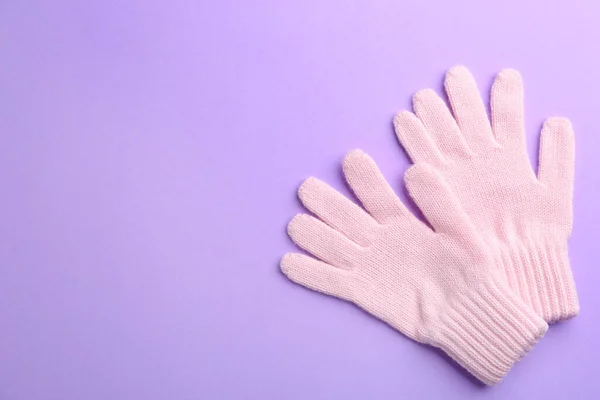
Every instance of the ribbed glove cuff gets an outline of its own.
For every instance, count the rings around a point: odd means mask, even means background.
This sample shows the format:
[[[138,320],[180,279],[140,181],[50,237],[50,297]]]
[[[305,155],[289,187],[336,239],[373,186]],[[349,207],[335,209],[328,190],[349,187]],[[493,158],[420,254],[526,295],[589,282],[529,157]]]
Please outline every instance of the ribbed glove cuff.
[[[502,284],[493,282],[481,286],[478,291],[465,294],[462,298],[457,299],[452,306],[441,318],[441,329],[434,345],[442,349],[462,366],[479,379],[489,385],[497,383],[508,373],[514,363],[521,359],[538,341],[548,329],[547,323]]]
[[[524,246],[515,246],[501,250],[497,256],[497,261],[505,273],[509,287],[540,316],[550,323],[573,317],[579,313],[579,303],[569,261],[566,242],[562,245],[531,242]]]

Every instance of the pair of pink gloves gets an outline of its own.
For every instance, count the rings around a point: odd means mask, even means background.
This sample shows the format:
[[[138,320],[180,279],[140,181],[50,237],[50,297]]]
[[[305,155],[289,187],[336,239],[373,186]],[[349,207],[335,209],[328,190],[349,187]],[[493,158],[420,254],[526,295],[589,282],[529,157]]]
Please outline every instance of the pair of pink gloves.
[[[397,136],[415,164],[406,172],[405,180],[409,193],[428,221],[429,225],[416,218],[398,198],[369,156],[360,150],[351,151],[344,159],[343,169],[348,184],[361,203],[360,207],[317,178],[308,178],[298,190],[301,201],[317,218],[306,214],[297,215],[288,226],[288,233],[296,244],[314,256],[287,253],[281,261],[281,269],[291,280],[311,289],[352,302],[414,340],[440,348],[481,381],[489,385],[501,381],[510,369],[547,331],[549,323],[578,315],[579,305],[568,258],[567,241],[572,229],[572,201],[574,161],[574,140],[570,121],[560,118],[547,119],[542,130],[537,178],[531,168],[526,151],[523,116],[523,88],[520,73],[505,69],[496,78],[491,91],[491,125],[474,79],[465,67],[455,67],[446,74],[445,87],[451,108],[432,90],[418,91],[413,100],[414,113],[402,112],[394,120]]]

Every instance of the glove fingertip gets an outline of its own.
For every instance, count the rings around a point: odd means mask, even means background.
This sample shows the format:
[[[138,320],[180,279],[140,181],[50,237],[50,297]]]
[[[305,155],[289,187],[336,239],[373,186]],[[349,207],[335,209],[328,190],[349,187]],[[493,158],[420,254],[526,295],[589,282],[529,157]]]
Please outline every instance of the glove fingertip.
[[[346,171],[353,167],[356,164],[364,160],[372,161],[369,155],[360,149],[353,149],[348,152],[345,156],[343,162],[343,167],[344,171]]]
[[[282,258],[280,262],[280,269],[282,273],[289,277],[291,271],[293,267],[297,261],[297,254],[293,253],[286,253]]]
[[[470,78],[471,74],[469,70],[463,65],[458,65],[449,69],[446,73],[446,79],[461,78],[466,78],[464,77]]]
[[[546,120],[543,125],[542,132],[543,135],[553,134],[557,134],[568,135],[568,136],[573,135],[573,130],[571,122],[568,118],[562,117],[551,117]]]
[[[520,72],[514,69],[510,68],[505,68],[500,71],[497,76],[496,79],[497,82],[521,82],[522,78]]]
[[[406,172],[404,178],[407,186],[409,190],[416,184],[426,183],[427,184],[437,184],[440,180],[439,174],[435,170],[434,168],[427,164],[423,163],[419,163],[411,166]]]
[[[295,216],[292,219],[288,224],[287,227],[287,232],[289,236],[293,239],[297,236],[296,235],[300,229],[304,226],[307,220],[307,219],[311,218],[309,215],[300,213]]]
[[[323,183],[318,179],[314,177],[309,177],[302,182],[297,191],[299,199],[305,204],[305,202],[310,195],[316,191],[317,185]]]

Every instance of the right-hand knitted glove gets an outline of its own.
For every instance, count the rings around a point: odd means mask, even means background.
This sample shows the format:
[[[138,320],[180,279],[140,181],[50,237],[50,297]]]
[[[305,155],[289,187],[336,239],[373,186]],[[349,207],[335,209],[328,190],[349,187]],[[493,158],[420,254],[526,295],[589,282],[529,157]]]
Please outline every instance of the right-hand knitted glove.
[[[348,153],[344,161],[344,173],[349,184],[367,212],[324,183],[314,178],[307,179],[299,189],[299,196],[305,206],[321,219],[301,213],[290,222],[287,230],[294,242],[317,258],[299,254],[286,254],[281,262],[281,269],[291,280],[309,288],[352,302],[414,340],[440,348],[476,377],[488,385],[499,382],[509,370],[544,334],[548,327],[545,321],[513,294],[495,274],[491,257],[486,253],[485,245],[447,185],[435,171],[428,167],[414,166],[406,173],[405,180],[410,194],[431,225],[433,230],[409,212],[387,183],[370,157],[358,150]]]
[[[567,252],[567,240],[572,230],[572,206],[574,167],[574,137],[570,122],[563,118],[552,118],[546,121],[541,134],[538,177],[534,174],[527,155],[524,130],[523,85],[520,74],[514,70],[503,70],[496,78],[491,91],[491,124],[473,77],[465,67],[456,67],[447,72],[445,84],[452,112],[433,90],[422,90],[414,96],[414,108],[416,115],[406,112],[399,113],[394,122],[398,138],[415,163],[426,163],[436,169],[449,185],[488,247],[510,288],[549,323],[578,315],[579,303]]]

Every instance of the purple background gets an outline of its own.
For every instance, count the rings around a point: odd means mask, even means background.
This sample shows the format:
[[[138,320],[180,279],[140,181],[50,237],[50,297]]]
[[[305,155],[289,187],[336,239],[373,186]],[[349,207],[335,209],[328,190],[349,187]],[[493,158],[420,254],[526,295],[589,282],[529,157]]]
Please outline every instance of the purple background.
[[[599,180],[600,6],[596,0],[423,1],[203,1],[183,0],[0,1],[0,400],[173,399],[599,399],[598,360],[600,356]],[[281,255],[295,249],[284,230],[289,219],[302,210],[294,194],[301,180],[313,174],[346,192],[340,173],[340,161],[347,150],[361,148],[373,156],[396,189],[403,196],[402,175],[409,163],[393,136],[391,117],[409,106],[412,93],[427,86],[440,91],[444,70],[459,63],[471,68],[486,95],[495,73],[506,66],[520,69],[525,79],[528,143],[535,164],[540,124],[548,116],[563,115],[573,119],[577,143],[574,232],[569,247],[583,312],[576,319],[552,327],[544,340],[494,389],[476,385],[436,352],[414,343],[352,305],[311,292],[287,281],[277,268]]]

